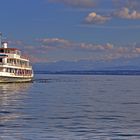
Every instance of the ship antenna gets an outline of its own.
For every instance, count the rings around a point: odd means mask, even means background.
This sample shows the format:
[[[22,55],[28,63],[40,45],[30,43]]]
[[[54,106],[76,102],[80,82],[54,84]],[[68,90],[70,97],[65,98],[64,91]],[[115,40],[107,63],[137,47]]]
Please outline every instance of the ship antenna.
[[[2,33],[0,31],[0,49],[2,46]]]

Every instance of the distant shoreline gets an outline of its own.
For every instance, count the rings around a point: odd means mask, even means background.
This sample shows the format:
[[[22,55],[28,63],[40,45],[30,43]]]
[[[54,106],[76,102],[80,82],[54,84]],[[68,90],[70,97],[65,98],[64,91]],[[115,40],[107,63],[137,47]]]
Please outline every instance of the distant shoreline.
[[[77,75],[140,75],[140,70],[90,70],[88,71],[35,71],[35,74],[62,74]]]

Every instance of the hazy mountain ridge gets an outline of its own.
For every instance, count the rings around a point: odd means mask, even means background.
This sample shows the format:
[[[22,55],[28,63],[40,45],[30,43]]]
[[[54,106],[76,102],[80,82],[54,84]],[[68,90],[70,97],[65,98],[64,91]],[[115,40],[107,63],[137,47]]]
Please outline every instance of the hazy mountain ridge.
[[[89,61],[77,61],[79,62],[72,61],[66,62],[68,61],[58,61],[60,62],[56,62],[50,63],[52,62],[44,63],[37,63],[33,64],[33,67],[35,71],[48,71],[52,72],[69,71],[101,71],[103,70],[107,71],[124,70],[133,70],[135,71],[140,70],[140,63],[139,61],[137,65],[132,65],[132,63],[127,63],[127,64],[123,62],[122,62],[121,66],[119,62],[118,64],[116,60],[115,64],[114,62],[110,62],[106,63],[103,61],[98,62],[96,61],[97,62]]]

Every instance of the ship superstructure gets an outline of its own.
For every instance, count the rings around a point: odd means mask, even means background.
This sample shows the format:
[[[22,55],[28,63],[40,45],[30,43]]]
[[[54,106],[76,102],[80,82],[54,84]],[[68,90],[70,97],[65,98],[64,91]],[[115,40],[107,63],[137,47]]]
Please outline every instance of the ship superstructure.
[[[8,48],[8,43],[6,42],[2,42],[0,38],[0,82],[27,82],[32,80],[33,76],[33,72],[32,67],[28,58],[21,55],[21,51],[16,48]]]

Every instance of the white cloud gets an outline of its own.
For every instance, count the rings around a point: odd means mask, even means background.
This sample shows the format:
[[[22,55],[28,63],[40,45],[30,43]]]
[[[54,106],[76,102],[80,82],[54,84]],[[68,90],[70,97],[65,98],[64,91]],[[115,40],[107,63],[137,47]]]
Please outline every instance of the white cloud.
[[[69,41],[64,39],[58,38],[45,38],[43,39],[38,39],[37,41],[41,42],[45,44],[46,43],[56,43],[59,44],[57,43],[61,44],[59,43],[64,44],[68,44],[69,42]]]
[[[52,50],[50,49],[54,50],[54,48],[57,49],[71,49],[76,50],[74,49],[78,50],[76,49],[83,51],[105,51],[110,50],[114,48],[114,45],[110,43],[102,44],[96,44],[81,42],[76,42],[60,38],[44,38],[42,39],[37,39],[37,41],[41,43],[42,49]]]
[[[114,48],[114,45],[109,43],[108,42],[105,46],[106,49],[110,49],[109,50]]]
[[[103,24],[110,20],[114,18],[127,19],[132,20],[136,20],[140,19],[140,12],[136,10],[128,9],[130,8],[123,7],[123,8],[114,12],[108,13],[108,15],[102,15],[95,13],[97,12],[92,12],[88,14],[85,18],[85,23],[90,24]],[[138,24],[137,26],[135,25],[136,26],[131,26],[130,28],[139,28]],[[127,26],[123,27],[120,28],[129,28],[129,27],[130,26]],[[102,27],[101,25],[98,27]]]
[[[126,8],[123,8],[119,11],[115,12],[114,15],[115,16],[119,18],[126,19],[140,19],[140,12],[139,12],[135,10],[131,10],[125,7]]]
[[[18,45],[21,44],[22,46],[22,50],[24,50],[26,54],[30,56],[33,62],[39,62],[43,61],[44,62],[48,60],[48,54],[50,60],[53,59],[55,60],[56,58],[52,58],[57,54],[57,59],[62,58],[61,56],[63,53],[65,56],[69,55],[69,57],[67,58],[66,56],[66,59],[69,59],[69,60],[73,59],[73,57],[78,60],[86,58],[88,59],[95,58],[93,59],[94,61],[96,57],[97,59],[95,60],[100,60],[111,61],[119,59],[132,59],[138,57],[140,57],[140,49],[139,44],[130,44],[119,46],[115,45],[111,43],[100,44],[81,42],[76,42],[68,40],[61,38],[44,38],[40,39],[37,39],[38,44],[30,45],[26,43],[18,41],[18,40],[13,43]],[[63,58],[64,60],[65,58],[65,57]]]
[[[103,16],[96,14],[96,12],[92,12],[90,13],[89,13],[87,17],[85,19],[86,23],[91,24],[102,24],[111,19],[109,18],[111,17]]]
[[[132,51],[135,53],[140,53],[140,48],[136,48]]]
[[[70,48],[68,47],[73,46],[73,43],[71,41],[61,38],[44,38],[40,39],[37,39],[37,41],[41,43],[44,50],[45,47],[47,50],[57,49],[58,47],[58,49],[63,48]]]

